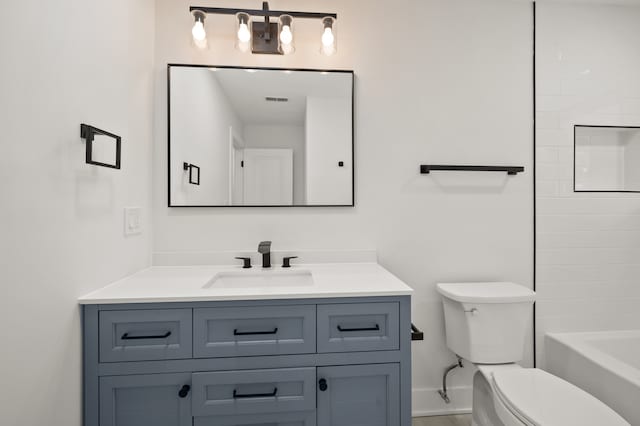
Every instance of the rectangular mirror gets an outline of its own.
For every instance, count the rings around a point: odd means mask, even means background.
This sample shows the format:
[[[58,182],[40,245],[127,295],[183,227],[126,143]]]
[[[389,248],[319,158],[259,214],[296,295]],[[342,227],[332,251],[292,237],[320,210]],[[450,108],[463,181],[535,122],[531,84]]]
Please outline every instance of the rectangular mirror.
[[[575,157],[574,166],[574,192],[640,192],[640,132],[640,127],[575,125],[574,130],[574,153]]]
[[[240,206],[354,206],[353,121],[353,93],[354,77],[352,71],[325,71],[270,69],[190,65],[168,65],[169,89],[169,207],[192,206],[207,207]],[[193,170],[183,164],[198,165],[198,185],[193,184]]]

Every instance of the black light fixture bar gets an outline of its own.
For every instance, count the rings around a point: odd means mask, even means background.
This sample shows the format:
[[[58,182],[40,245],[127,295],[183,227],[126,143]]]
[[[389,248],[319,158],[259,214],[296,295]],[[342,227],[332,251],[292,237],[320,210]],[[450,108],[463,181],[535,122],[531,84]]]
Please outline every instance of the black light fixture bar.
[[[520,166],[483,166],[461,165],[420,165],[420,174],[428,174],[432,171],[464,171],[487,172],[505,172],[509,175],[515,175],[524,171],[524,167]]]
[[[245,9],[227,8],[190,6],[190,12],[196,11],[201,11],[207,14],[235,15],[238,13],[246,13],[252,16],[274,17],[278,17],[285,14],[297,18],[321,19],[325,17],[332,17],[337,20],[337,13],[300,12],[290,11],[282,11],[263,9]]]

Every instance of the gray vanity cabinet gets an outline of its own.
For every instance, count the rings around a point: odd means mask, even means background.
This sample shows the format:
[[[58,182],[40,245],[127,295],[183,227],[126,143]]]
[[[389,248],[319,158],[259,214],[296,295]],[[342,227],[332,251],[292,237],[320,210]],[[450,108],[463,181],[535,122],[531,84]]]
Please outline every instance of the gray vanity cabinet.
[[[191,302],[85,305],[83,310],[84,354],[84,426],[411,426],[411,329],[409,296],[376,297],[246,301]]]
[[[191,402],[191,392],[187,391],[191,381],[191,373],[180,373],[176,374],[163,374],[112,376],[99,378],[100,402],[99,418],[101,426],[188,426],[192,425]]]
[[[376,364],[368,365],[321,367],[317,370],[319,381],[324,380],[318,392],[317,408],[318,426],[394,426],[400,424],[400,385],[399,364]]]

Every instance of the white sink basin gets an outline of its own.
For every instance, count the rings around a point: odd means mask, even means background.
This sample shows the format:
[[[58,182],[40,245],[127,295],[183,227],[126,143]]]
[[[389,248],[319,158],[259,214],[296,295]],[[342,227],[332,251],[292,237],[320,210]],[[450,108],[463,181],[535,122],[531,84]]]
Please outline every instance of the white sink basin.
[[[298,270],[286,271],[282,270],[248,271],[227,271],[218,273],[202,288],[249,288],[272,287],[305,287],[314,285],[313,277],[311,272],[307,270]]]

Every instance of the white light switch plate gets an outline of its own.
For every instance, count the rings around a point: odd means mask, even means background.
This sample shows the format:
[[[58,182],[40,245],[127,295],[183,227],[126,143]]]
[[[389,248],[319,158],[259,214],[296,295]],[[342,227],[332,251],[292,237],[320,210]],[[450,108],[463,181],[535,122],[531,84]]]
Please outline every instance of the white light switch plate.
[[[142,207],[124,207],[124,235],[134,235],[142,233]]]

